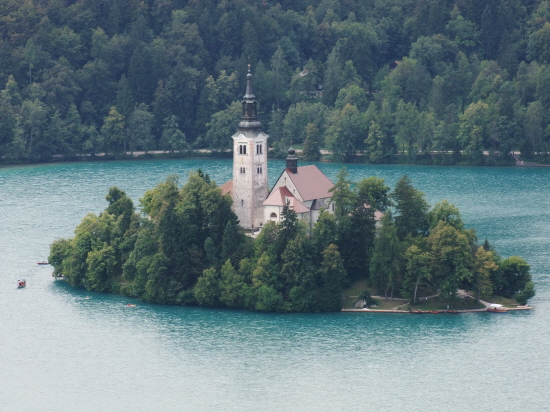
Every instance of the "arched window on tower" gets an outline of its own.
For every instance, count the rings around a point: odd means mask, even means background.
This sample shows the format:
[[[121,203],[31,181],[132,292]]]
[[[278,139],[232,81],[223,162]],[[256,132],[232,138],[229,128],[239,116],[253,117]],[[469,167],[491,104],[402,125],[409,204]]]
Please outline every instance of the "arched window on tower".
[[[262,154],[262,144],[257,144],[256,146],[256,150],[257,150],[256,154]]]

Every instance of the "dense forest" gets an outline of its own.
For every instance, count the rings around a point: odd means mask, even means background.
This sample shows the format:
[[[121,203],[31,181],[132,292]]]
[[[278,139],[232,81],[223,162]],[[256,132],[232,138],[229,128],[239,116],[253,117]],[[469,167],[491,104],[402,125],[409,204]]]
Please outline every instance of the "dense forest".
[[[219,151],[229,148],[239,115],[247,68],[250,63],[261,119],[276,155],[291,143],[303,146],[306,160],[318,159],[320,148],[329,150],[334,161],[362,160],[375,163],[394,162],[492,164],[510,164],[510,151],[520,151],[524,160],[546,161],[550,140],[550,2],[537,0],[279,0],[13,0],[0,1],[0,158],[3,162],[48,160],[54,158],[103,153],[114,157],[133,150],[183,152],[196,149]]]
[[[49,261],[54,267],[54,276],[62,276],[72,285],[94,291],[120,293],[155,303],[185,305],[222,306],[264,311],[295,312],[338,311],[342,308],[342,290],[357,281],[367,282],[369,288],[390,298],[399,295],[417,302],[419,288],[432,294],[439,293],[444,302],[452,308],[459,288],[473,291],[477,297],[496,295],[512,298],[524,305],[535,293],[528,263],[516,255],[502,260],[487,240],[479,245],[474,229],[466,229],[456,206],[444,201],[430,208],[422,192],[415,189],[407,175],[400,179],[392,192],[382,178],[372,177],[351,183],[345,168],[340,171],[332,192],[335,214],[324,211],[311,232],[291,208],[284,208],[282,223],[268,222],[255,240],[244,234],[231,207],[231,200],[200,170],[192,174],[181,190],[174,175],[146,193],[140,201],[142,214],[136,213],[132,200],[116,187],[111,188],[107,196],[108,206],[100,215],[88,214],[77,227],[73,238],[56,240],[51,247]],[[376,223],[374,210],[386,212],[380,223]]]

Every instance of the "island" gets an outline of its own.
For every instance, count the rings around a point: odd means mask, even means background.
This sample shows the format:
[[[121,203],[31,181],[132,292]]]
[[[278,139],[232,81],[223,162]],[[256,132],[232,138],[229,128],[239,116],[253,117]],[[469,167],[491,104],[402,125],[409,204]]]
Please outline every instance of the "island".
[[[370,177],[355,183],[349,180],[347,170],[342,168],[331,191],[330,208],[334,207],[334,213],[322,210],[313,228],[299,218],[290,205],[283,206],[281,221],[267,223],[253,235],[239,226],[230,195],[224,195],[216,183],[200,170],[191,174],[181,188],[177,176],[171,176],[140,198],[140,213],[136,212],[133,201],[116,186],[109,189],[106,208],[100,215],[89,213],[77,227],[73,238],[55,240],[51,246],[49,261],[54,268],[53,276],[62,278],[71,285],[91,291],[118,293],[152,303],[235,308],[271,312],[319,312],[340,311],[353,296],[371,306],[382,307],[393,299],[406,299],[412,309],[421,304],[420,297],[437,296],[437,308],[453,310],[464,308],[466,300],[470,308],[476,308],[484,300],[511,305],[525,305],[535,293],[528,263],[519,256],[501,258],[488,240],[479,241],[474,229],[467,229],[456,206],[444,200],[430,207],[421,191],[414,188],[409,177],[403,176],[391,191],[382,178]]]

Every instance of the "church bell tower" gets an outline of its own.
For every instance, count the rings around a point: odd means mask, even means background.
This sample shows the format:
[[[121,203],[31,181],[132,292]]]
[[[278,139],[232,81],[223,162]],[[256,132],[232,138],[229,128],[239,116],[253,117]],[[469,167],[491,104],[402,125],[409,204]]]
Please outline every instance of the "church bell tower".
[[[252,90],[252,76],[249,65],[247,76],[247,83],[246,90],[242,103],[242,114],[237,133],[232,136],[233,140],[233,208],[240,221],[240,226],[246,229],[259,228],[263,221],[263,202],[267,198],[268,192],[267,158],[268,148],[267,143],[268,135],[262,132],[260,123],[257,114],[257,102]]]

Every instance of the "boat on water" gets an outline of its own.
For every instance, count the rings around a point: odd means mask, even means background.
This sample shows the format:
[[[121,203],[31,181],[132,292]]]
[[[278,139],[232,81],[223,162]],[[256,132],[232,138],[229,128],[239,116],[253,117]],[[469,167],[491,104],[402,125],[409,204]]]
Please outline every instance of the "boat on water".
[[[416,314],[420,314],[429,313],[418,309],[414,309],[416,310],[410,310],[409,313]]]
[[[505,313],[509,310],[507,308],[500,304],[491,304],[486,308],[487,312],[498,313]]]
[[[42,262],[37,262],[38,265],[49,265],[49,262],[45,261],[40,261]]]
[[[22,288],[26,287],[26,280],[24,279],[19,279],[17,282],[17,286],[18,288]]]

